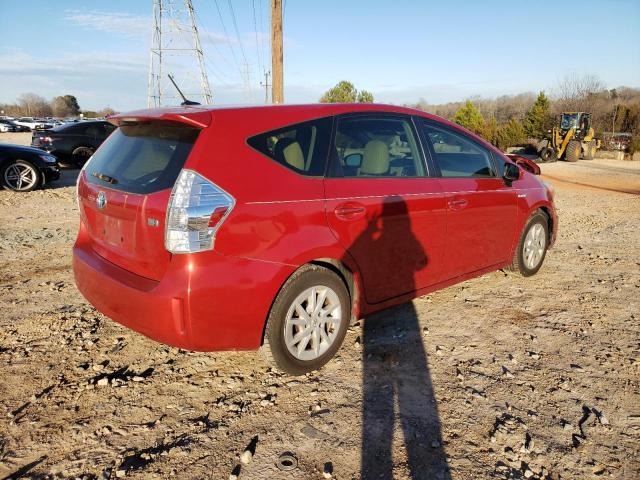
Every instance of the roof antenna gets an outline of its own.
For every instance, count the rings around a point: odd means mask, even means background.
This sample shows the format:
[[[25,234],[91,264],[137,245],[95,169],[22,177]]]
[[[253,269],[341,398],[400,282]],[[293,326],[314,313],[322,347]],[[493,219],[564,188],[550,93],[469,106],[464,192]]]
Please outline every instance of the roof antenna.
[[[183,101],[181,104],[183,106],[196,105],[200,105],[200,103],[193,101],[188,100],[178,86],[175,81],[172,75],[168,73],[168,76],[170,80],[178,92],[181,97],[182,97]]]

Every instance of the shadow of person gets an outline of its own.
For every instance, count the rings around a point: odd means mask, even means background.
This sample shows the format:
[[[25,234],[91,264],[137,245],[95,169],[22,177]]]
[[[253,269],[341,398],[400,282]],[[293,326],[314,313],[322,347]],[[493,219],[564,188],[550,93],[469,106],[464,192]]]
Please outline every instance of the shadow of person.
[[[404,477],[402,464],[406,465],[411,479],[449,479],[450,475],[442,443],[439,417],[417,314],[411,302],[373,315],[365,319],[363,337],[363,416],[361,462],[361,479],[390,479],[394,477],[394,455],[396,459],[396,478]],[[416,289],[414,274],[427,265],[427,256],[412,231],[406,203],[399,196],[391,196],[384,199],[380,217],[371,219],[367,228],[354,242],[351,249],[361,255],[368,251],[370,257],[384,256],[369,272],[385,276],[392,291],[402,294]],[[394,428],[397,418],[403,434],[406,463],[399,443],[394,447]],[[364,277],[365,290],[368,281]]]

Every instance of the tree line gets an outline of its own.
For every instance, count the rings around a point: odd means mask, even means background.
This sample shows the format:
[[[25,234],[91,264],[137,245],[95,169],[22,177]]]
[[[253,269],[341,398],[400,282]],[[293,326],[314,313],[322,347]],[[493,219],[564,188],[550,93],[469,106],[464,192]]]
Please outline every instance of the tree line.
[[[75,95],[68,95],[57,96],[49,101],[43,97],[34,93],[24,93],[18,97],[17,102],[12,104],[0,104],[0,111],[4,112],[3,115],[17,117],[78,117],[81,113],[86,117],[92,118],[97,117],[103,117],[115,113],[114,110],[108,107],[97,111],[82,110]]]
[[[554,125],[559,113],[575,111],[591,113],[593,126],[597,138],[603,138],[605,134],[625,132],[632,134],[631,151],[640,151],[640,89],[625,87],[609,89],[594,75],[570,75],[560,81],[554,94],[549,96],[543,90],[537,94],[529,92],[513,95],[505,95],[492,99],[473,97],[465,101],[440,104],[429,104],[424,98],[413,104],[406,105],[453,121],[476,133],[503,150],[511,146],[536,145]],[[351,82],[341,81],[322,96],[319,101],[325,103],[370,103],[374,101],[373,94],[365,90],[358,91]]]

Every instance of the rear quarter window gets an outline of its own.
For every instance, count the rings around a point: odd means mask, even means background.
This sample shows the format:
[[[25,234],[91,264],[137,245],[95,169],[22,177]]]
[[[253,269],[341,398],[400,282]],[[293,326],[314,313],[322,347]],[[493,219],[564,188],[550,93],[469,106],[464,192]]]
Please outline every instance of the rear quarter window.
[[[90,160],[85,170],[87,181],[113,189],[140,194],[148,194],[172,187],[196,140],[200,130],[180,124],[165,122],[126,125],[122,126],[112,133]]]
[[[332,125],[332,117],[305,122],[262,133],[247,139],[247,144],[267,157],[285,167],[299,174],[307,176],[324,176]]]

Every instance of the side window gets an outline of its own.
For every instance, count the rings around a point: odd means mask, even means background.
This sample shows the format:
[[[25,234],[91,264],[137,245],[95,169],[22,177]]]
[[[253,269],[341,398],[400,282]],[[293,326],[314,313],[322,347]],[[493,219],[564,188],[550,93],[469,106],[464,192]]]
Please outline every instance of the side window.
[[[443,177],[495,177],[496,173],[491,158],[491,152],[472,141],[462,134],[424,122],[423,127],[435,153],[435,157]]]
[[[99,135],[99,131],[98,126],[94,125],[89,125],[86,129],[84,133],[85,135],[93,137],[97,137]]]
[[[409,118],[376,116],[357,116],[338,119],[335,142],[336,156],[334,163],[333,176],[352,177],[420,177],[425,175],[425,169],[416,138]]]
[[[105,136],[109,136],[117,127],[114,125],[107,123],[102,125],[103,131],[103,135]]]
[[[86,126],[84,125],[74,124],[69,125],[71,126],[65,127],[64,131],[65,133],[74,134],[84,134]]]
[[[267,132],[251,137],[247,141],[252,148],[284,166],[300,174],[307,176],[323,176],[325,169],[332,124],[332,117],[315,120],[288,126],[280,129]]]

